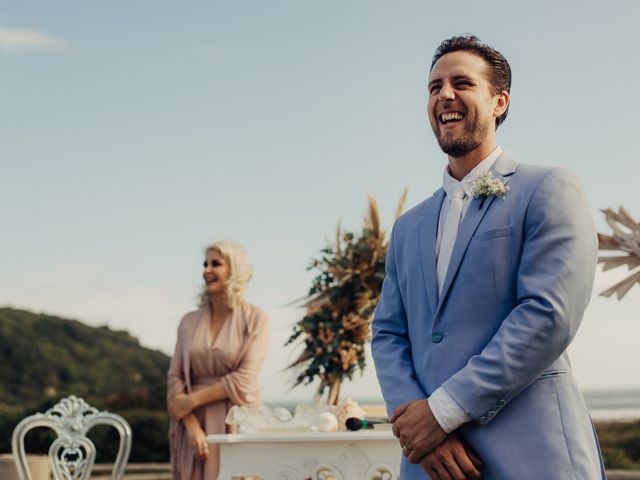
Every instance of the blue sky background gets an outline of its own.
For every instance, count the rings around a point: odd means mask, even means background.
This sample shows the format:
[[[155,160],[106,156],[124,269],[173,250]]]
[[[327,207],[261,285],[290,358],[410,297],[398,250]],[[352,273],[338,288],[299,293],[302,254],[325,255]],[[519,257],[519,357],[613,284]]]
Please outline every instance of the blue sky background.
[[[91,324],[129,330],[145,345],[171,353],[180,316],[193,307],[201,282],[202,247],[218,238],[238,241],[249,250],[255,273],[247,298],[271,313],[271,350],[261,378],[267,400],[285,398],[291,375],[281,372],[297,352],[282,345],[302,312],[286,305],[307,293],[312,275],[305,267],[331,237],[340,218],[347,228],[359,229],[369,193],[377,197],[388,230],[401,191],[408,185],[410,207],[439,188],[445,158],[434,140],[425,114],[427,77],[431,56],[442,38],[469,31],[501,51],[509,59],[514,73],[510,116],[498,133],[499,143],[523,162],[565,166],[577,172],[588,196],[599,231],[608,232],[599,209],[624,205],[637,220],[640,216],[640,148],[638,128],[640,60],[637,51],[638,2],[488,2],[366,1],[174,2],[153,0],[94,2],[71,0],[64,2],[0,2],[0,220],[0,304],[73,317]],[[635,287],[622,302],[594,296],[572,348],[576,377],[584,388],[639,388],[640,288]],[[356,397],[379,395],[372,364],[363,377],[344,388]],[[625,273],[597,274],[596,293],[605,289]],[[310,399],[313,390],[298,388],[288,398]]]

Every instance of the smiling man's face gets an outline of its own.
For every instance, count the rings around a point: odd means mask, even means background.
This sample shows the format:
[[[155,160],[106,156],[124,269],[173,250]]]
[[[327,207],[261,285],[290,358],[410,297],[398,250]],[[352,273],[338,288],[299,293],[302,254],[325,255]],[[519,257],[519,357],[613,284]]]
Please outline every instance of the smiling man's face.
[[[485,144],[495,143],[495,120],[503,111],[500,93],[494,93],[494,89],[487,77],[488,65],[482,57],[466,51],[456,51],[444,55],[435,63],[430,74],[428,86],[429,95],[428,114],[433,131],[443,151],[453,157],[461,157]]]

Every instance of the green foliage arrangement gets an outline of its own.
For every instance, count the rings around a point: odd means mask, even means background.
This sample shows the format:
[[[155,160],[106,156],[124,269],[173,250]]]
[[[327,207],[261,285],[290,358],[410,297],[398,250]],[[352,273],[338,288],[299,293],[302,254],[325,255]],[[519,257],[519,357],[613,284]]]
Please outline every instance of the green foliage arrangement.
[[[21,419],[36,412],[44,412],[61,398],[72,394],[83,398],[92,406],[122,415],[131,424],[134,439],[130,462],[168,462],[168,418],[165,405],[167,372],[170,358],[161,352],[142,347],[137,339],[122,331],[113,331],[106,327],[94,328],[73,320],[8,308],[0,308],[0,452],[9,452],[12,431]],[[113,461],[115,454],[111,429],[97,428],[89,434],[98,448],[99,461]],[[45,429],[38,429],[27,436],[27,452],[46,453],[52,437]]]
[[[629,292],[634,285],[640,285],[640,223],[636,222],[624,208],[620,207],[618,212],[608,209],[602,210],[606,221],[612,231],[612,235],[598,233],[599,249],[603,251],[614,251],[614,255],[599,257],[598,262],[603,264],[603,271],[625,266],[630,273],[628,277],[599,294],[606,297],[614,295],[620,300]]]
[[[328,404],[337,404],[340,386],[344,378],[351,379],[358,368],[362,372],[365,367],[364,345],[370,340],[370,323],[381,292],[385,271],[385,258],[388,246],[386,234],[381,229],[377,204],[374,198],[369,197],[369,214],[364,220],[362,233],[345,232],[338,226],[335,243],[323,249],[321,257],[313,260],[308,270],[318,271],[308,295],[305,300],[306,314],[294,327],[293,332],[285,345],[289,345],[301,339],[304,347],[300,355],[289,367],[299,370],[294,385],[309,384],[316,378],[321,379],[318,391],[319,397],[329,387]],[[405,190],[398,207],[396,217],[401,214],[406,197]]]

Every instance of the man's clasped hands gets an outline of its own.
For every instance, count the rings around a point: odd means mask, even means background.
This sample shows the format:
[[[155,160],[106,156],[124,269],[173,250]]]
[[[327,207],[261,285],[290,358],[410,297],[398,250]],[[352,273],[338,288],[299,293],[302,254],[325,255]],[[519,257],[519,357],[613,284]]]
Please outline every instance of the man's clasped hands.
[[[404,455],[411,463],[419,464],[426,473],[434,480],[450,480],[481,479],[481,474],[479,469],[483,466],[482,462],[469,446],[465,444],[455,431],[449,434],[444,431],[435,418],[429,406],[427,399],[420,399],[403,405],[395,409],[390,419],[394,435],[399,439]]]

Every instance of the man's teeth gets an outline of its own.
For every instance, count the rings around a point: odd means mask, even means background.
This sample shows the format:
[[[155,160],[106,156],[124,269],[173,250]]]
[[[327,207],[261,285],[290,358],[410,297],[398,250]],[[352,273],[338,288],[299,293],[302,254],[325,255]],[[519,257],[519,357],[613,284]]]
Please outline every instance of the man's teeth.
[[[465,117],[462,113],[457,112],[453,112],[451,113],[447,113],[441,114],[441,121],[444,123],[449,123],[447,122],[461,120]]]

